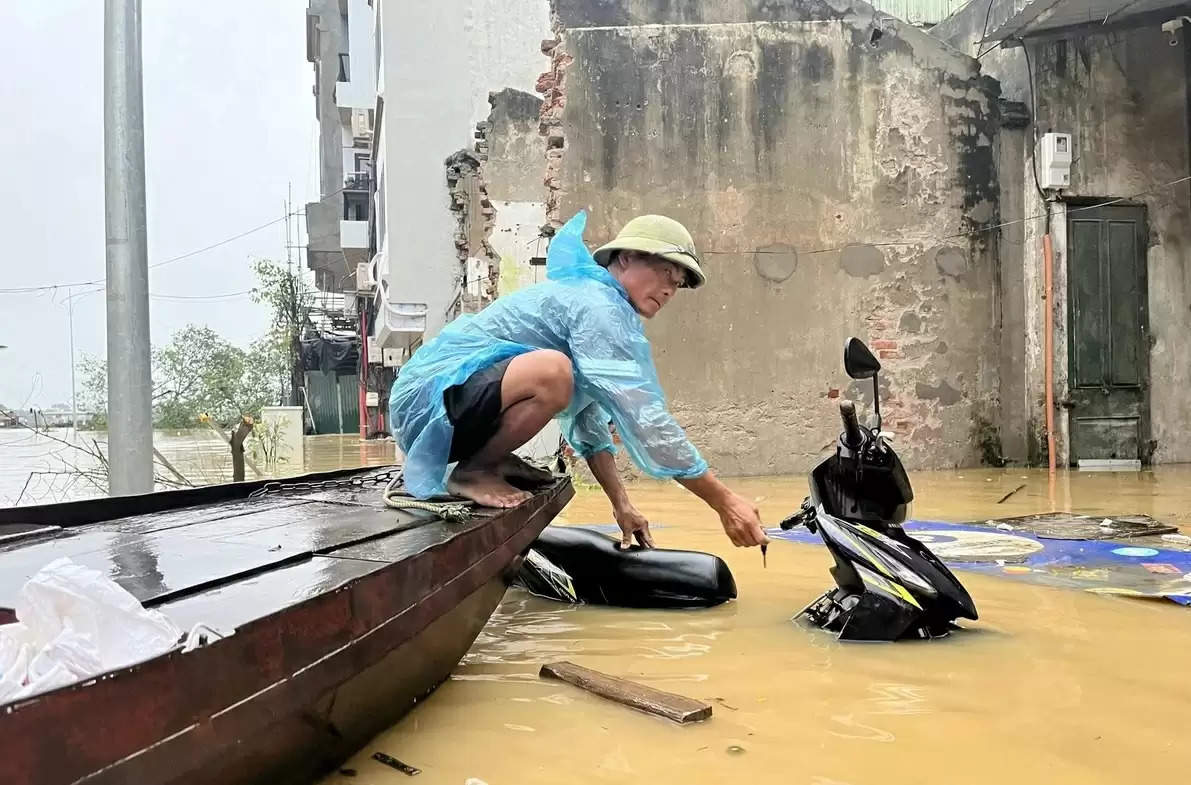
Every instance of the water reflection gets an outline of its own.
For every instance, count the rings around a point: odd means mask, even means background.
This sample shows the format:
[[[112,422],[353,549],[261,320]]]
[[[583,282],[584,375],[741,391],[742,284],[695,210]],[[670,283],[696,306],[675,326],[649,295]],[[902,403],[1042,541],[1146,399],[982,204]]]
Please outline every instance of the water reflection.
[[[167,592],[165,577],[160,569],[158,555],[152,547],[152,538],[136,534],[117,533],[109,542],[107,548],[111,564],[109,577],[135,596],[144,599],[159,596]]]

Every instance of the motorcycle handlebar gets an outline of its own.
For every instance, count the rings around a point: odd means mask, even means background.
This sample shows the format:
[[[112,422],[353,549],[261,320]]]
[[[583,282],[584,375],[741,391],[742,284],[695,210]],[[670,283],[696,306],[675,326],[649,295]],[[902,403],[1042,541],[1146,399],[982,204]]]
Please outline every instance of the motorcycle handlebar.
[[[845,444],[850,447],[858,447],[863,443],[864,437],[858,420],[854,403],[849,400],[842,400],[839,405],[841,418],[843,423]]]

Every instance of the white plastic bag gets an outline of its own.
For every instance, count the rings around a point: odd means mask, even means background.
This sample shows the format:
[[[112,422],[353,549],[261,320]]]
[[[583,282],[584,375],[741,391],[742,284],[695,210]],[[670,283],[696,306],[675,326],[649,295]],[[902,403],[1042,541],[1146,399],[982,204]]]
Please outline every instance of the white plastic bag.
[[[21,588],[15,607],[18,622],[0,626],[0,702],[15,700],[66,685],[108,671],[138,663],[171,650],[183,634],[165,615],[144,608],[136,598],[102,573],[63,558],[46,565]]]

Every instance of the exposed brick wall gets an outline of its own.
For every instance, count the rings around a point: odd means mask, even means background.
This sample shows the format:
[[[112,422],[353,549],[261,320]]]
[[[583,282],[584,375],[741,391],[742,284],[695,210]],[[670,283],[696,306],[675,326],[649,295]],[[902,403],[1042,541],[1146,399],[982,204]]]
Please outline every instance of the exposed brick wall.
[[[565,145],[562,123],[562,118],[566,103],[565,90],[566,71],[573,61],[573,57],[564,51],[559,38],[543,40],[541,47],[542,52],[551,58],[549,70],[540,75],[535,90],[543,95],[541,114],[540,132],[547,140],[545,176],[543,182],[547,189],[546,214],[548,224],[556,228],[562,225],[560,207],[565,193],[562,187],[562,161]]]
[[[456,213],[458,223],[454,239],[460,265],[458,280],[459,284],[459,295],[450,309],[449,318],[453,319],[462,313],[476,313],[495,299],[500,261],[499,256],[487,241],[495,221],[495,209],[488,197],[481,164],[487,152],[486,123],[479,123],[477,129],[476,153],[461,149],[446,160],[446,180],[450,196],[450,209]],[[468,259],[480,259],[481,270],[469,270]]]

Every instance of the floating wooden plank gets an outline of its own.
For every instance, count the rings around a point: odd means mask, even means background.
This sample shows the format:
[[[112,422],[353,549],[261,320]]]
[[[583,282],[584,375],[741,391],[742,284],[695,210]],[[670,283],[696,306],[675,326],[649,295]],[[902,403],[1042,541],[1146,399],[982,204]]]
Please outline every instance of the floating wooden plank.
[[[405,763],[382,752],[377,752],[373,754],[372,758],[377,761],[409,776],[415,776],[421,773],[421,770]]]
[[[662,691],[640,684],[608,675],[567,662],[543,665],[539,675],[544,678],[555,678],[625,705],[681,723],[695,722],[707,719],[712,715],[712,705],[687,697]]]

